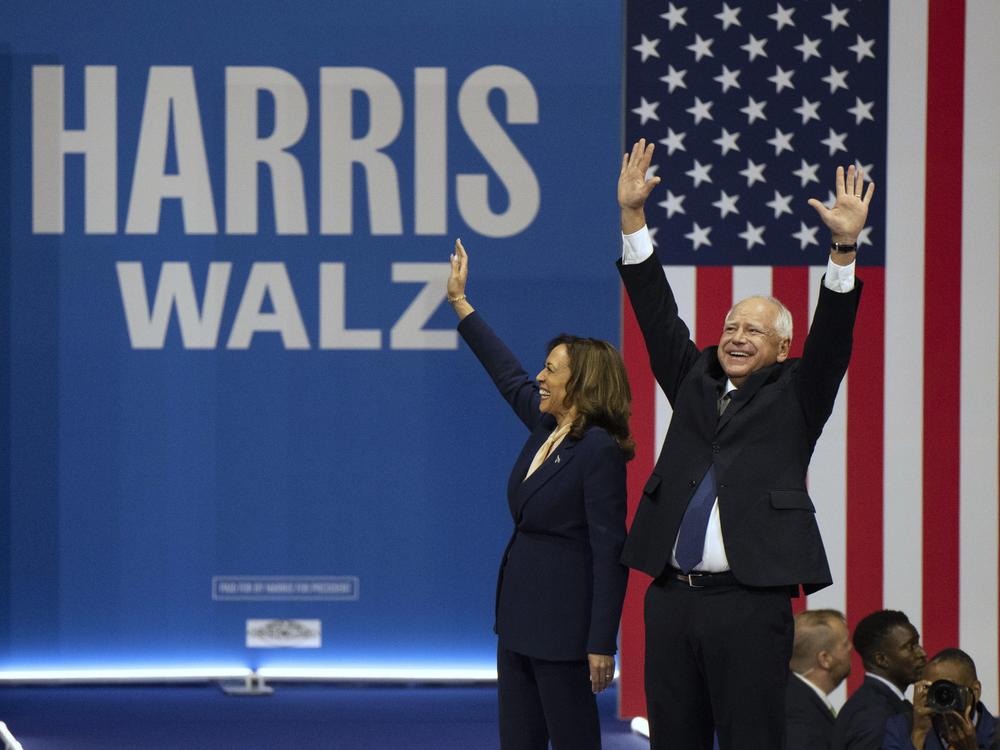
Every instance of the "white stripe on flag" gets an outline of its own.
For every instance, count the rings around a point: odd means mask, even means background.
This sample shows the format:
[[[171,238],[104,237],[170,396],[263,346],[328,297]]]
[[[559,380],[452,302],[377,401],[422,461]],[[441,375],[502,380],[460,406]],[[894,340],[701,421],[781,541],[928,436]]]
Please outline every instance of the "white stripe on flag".
[[[735,266],[732,271],[733,275],[732,287],[733,291],[733,303],[752,296],[770,296],[772,292],[772,271],[771,266]],[[793,321],[795,326],[801,325],[801,321]],[[719,321],[721,335],[721,321]],[[795,330],[804,330],[799,327]]]
[[[976,661],[987,707],[996,712],[998,704],[998,533],[998,391],[1000,356],[998,349],[1000,311],[997,294],[1000,287],[1000,150],[997,137],[997,124],[1000,120],[1000,87],[996,84],[1000,68],[1000,5],[994,0],[971,0],[967,3],[964,111],[962,262],[961,450],[960,507],[960,644]]]
[[[889,78],[887,125],[887,171],[882,191],[875,198],[886,202],[885,380],[884,416],[883,607],[904,611],[917,629],[921,630],[922,600],[922,438],[923,364],[924,204],[926,129],[927,0],[890,3]]]

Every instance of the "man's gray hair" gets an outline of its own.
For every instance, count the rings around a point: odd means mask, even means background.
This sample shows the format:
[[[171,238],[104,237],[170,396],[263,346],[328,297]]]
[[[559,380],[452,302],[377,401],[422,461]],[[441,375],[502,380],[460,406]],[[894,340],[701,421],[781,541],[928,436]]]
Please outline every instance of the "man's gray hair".
[[[773,296],[759,295],[754,295],[741,300],[733,305],[728,312],[725,319],[728,321],[735,308],[745,302],[757,299],[766,301],[772,304],[776,309],[774,324],[774,333],[781,339],[787,339],[791,341],[793,333],[793,318],[791,313],[785,305],[779,300]]]

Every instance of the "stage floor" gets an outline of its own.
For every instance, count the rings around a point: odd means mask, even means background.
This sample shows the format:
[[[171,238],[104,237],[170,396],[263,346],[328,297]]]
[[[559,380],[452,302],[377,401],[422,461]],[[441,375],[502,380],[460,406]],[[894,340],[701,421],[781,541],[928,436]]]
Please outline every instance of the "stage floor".
[[[277,684],[274,695],[263,697],[230,697],[214,685],[170,686],[140,686],[0,687],[0,717],[26,750],[171,750],[247,750],[255,748],[299,750],[326,749],[345,750],[494,750],[498,748],[495,691],[494,686],[357,686]],[[644,750],[649,742],[629,730],[628,723],[615,719],[616,694],[614,688],[599,696],[604,750]]]

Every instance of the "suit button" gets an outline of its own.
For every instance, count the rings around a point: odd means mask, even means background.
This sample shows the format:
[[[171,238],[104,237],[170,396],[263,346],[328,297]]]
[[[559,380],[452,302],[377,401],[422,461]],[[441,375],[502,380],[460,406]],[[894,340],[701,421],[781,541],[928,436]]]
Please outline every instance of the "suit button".
[[[693,479],[689,481],[689,486],[693,488],[697,486],[697,482]]]
[[[712,446],[713,453],[717,453],[716,454],[720,452],[720,447],[718,443],[713,443]]]
[[[720,489],[724,489],[728,487],[726,486],[728,485],[724,484],[725,483],[719,485]]]

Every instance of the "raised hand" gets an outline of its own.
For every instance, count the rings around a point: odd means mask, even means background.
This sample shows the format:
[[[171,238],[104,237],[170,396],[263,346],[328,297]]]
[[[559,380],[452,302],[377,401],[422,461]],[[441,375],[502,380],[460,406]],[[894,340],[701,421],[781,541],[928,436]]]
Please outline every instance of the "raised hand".
[[[660,177],[645,178],[651,162],[654,146],[651,142],[647,145],[645,139],[640,139],[633,147],[631,153],[624,155],[618,183],[618,200],[621,211],[621,228],[624,233],[630,234],[639,230],[646,224],[643,207],[646,200],[653,189],[660,181]]]
[[[845,171],[841,165],[836,169],[836,202],[832,209],[828,209],[822,202],[814,198],[808,200],[808,204],[814,208],[831,233],[833,242],[845,244],[855,243],[865,224],[869,206],[874,193],[874,183],[870,182],[863,196],[864,184],[864,173],[852,165]]]
[[[628,209],[632,210],[641,209],[651,191],[660,181],[660,177],[653,177],[647,180],[646,173],[650,165],[655,146],[651,142],[647,145],[645,139],[641,139],[634,144],[631,153],[624,154],[619,178],[617,194],[620,207],[624,210]]]
[[[461,321],[463,319],[474,310],[466,299],[465,291],[468,278],[468,256],[460,239],[456,239],[454,250],[450,257],[451,267],[446,289],[448,301],[452,306]]]

